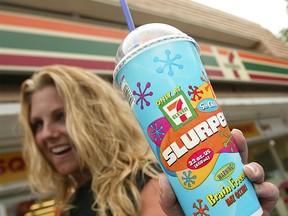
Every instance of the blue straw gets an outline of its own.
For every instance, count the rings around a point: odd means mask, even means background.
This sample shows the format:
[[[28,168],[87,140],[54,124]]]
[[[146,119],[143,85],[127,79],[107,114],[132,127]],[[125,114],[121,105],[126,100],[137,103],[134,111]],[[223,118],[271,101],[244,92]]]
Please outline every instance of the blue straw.
[[[130,31],[131,33],[135,28],[130,12],[126,1],[127,0],[119,0],[122,8],[122,10],[124,14],[128,27],[128,28]]]

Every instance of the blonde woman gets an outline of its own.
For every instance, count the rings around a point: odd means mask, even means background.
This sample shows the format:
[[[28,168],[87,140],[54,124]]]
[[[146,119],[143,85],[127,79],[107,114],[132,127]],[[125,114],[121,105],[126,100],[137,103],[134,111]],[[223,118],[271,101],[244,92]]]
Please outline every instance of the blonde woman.
[[[171,215],[184,215],[165,177],[158,182],[160,172],[154,156],[126,102],[121,99],[110,84],[94,74],[79,68],[60,65],[55,65],[42,68],[22,84],[21,93],[21,108],[20,117],[23,127],[24,137],[23,154],[28,168],[29,180],[32,189],[36,191],[55,194],[56,203],[61,209],[62,215],[81,216],[97,215],[102,216],[114,215],[119,216],[152,216]],[[262,169],[259,174],[264,174]]]

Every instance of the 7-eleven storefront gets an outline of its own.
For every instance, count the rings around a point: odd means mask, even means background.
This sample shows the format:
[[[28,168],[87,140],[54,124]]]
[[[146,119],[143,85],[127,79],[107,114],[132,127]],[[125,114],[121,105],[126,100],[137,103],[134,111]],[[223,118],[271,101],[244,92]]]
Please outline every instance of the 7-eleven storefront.
[[[287,174],[288,160],[288,60],[258,54],[247,51],[198,42],[201,48],[201,59],[216,93],[218,100],[229,123],[230,128],[237,128],[243,131],[248,140],[250,155],[249,160],[261,163],[265,170],[267,180],[279,185],[284,185],[281,191],[281,197],[275,210],[275,215],[287,215],[287,193],[284,182],[288,180]],[[114,67],[114,56],[119,45],[128,32],[119,28],[85,24],[81,23],[24,14],[0,11],[0,32],[1,36],[0,45],[0,71],[1,79],[5,81],[18,77],[28,77],[41,66],[53,64],[64,64],[82,67],[111,80]],[[15,86],[14,90],[3,82],[1,96],[6,99],[1,102],[0,123],[1,128],[0,142],[0,215],[16,215],[16,212],[32,212],[36,214],[54,214],[55,209],[49,195],[31,195],[27,186],[25,167],[21,154],[21,133],[17,124],[17,117],[19,110],[19,104],[16,96],[12,96],[10,100],[8,95],[16,95],[19,86]]]

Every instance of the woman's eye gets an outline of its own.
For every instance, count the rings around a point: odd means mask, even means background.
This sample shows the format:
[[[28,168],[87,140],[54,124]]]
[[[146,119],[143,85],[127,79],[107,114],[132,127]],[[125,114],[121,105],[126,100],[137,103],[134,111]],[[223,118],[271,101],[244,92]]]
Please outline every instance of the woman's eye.
[[[65,122],[65,116],[64,112],[61,112],[56,115],[56,120],[61,122]]]
[[[32,129],[34,133],[35,133],[40,130],[43,126],[43,121],[39,121],[41,120],[37,121],[36,121],[31,124]]]

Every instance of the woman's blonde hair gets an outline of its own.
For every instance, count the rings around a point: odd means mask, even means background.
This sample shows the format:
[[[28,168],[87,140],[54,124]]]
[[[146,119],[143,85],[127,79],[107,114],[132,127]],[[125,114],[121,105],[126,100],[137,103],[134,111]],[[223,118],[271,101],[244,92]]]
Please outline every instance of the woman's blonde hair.
[[[43,68],[22,84],[20,97],[21,103],[20,119],[23,126],[24,139],[23,154],[25,160],[28,168],[29,178],[32,187],[39,192],[53,192],[56,196],[57,203],[66,203],[71,197],[72,193],[75,189],[72,179],[67,176],[61,176],[42,155],[37,147],[29,121],[30,101],[31,95],[36,91],[48,85],[54,85],[63,101],[64,106],[67,130],[72,141],[80,158],[80,164],[87,169],[88,169],[92,176],[92,188],[95,200],[93,208],[100,216],[106,215],[107,209],[111,209],[112,215],[123,215],[132,216],[139,215],[140,211],[140,193],[136,185],[136,177],[140,170],[147,175],[153,177],[157,175],[157,172],[152,165],[156,160],[136,120],[127,104],[118,94],[113,88],[111,84],[94,74],[79,68],[60,65],[51,65]]]

